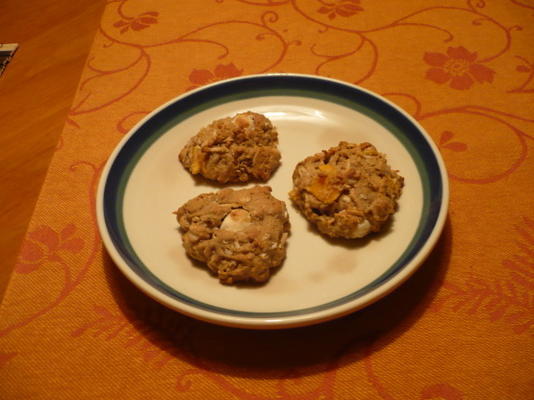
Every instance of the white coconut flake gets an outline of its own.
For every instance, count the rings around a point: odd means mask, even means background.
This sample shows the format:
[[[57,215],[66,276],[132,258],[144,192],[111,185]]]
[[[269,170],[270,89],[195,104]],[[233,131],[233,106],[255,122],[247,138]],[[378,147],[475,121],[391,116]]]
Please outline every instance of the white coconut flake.
[[[369,221],[366,219],[365,220],[357,225],[352,232],[352,237],[354,238],[358,238],[362,237],[366,235],[370,232],[371,225]]]
[[[235,209],[230,212],[225,218],[222,223],[220,229],[234,232],[238,232],[243,230],[251,224],[251,216],[246,210],[242,209]]]

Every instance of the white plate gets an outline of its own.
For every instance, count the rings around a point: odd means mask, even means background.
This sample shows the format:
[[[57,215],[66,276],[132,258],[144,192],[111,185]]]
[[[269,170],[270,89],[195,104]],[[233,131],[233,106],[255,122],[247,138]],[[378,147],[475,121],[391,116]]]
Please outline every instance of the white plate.
[[[448,183],[443,161],[428,135],[410,116],[388,101],[364,89],[338,81],[306,75],[275,74],[250,76],[220,82],[183,95],[158,108],[132,129],[112,154],[105,168],[100,182],[97,205],[98,223],[105,246],[121,271],[144,292],[166,306],[193,317],[223,325],[267,329],[301,326],[332,319],[364,307],[387,294],[409,277],[430,252],[443,228],[448,204]],[[177,160],[178,153],[189,138],[213,120],[249,110],[265,114],[278,128],[282,165],[266,184],[272,187],[274,197],[286,201],[292,226],[286,261],[266,285],[258,286],[224,286],[204,268],[196,267],[185,254],[173,211],[197,194],[219,190],[217,186],[196,182]],[[293,207],[288,197],[293,169],[297,163],[308,156],[338,144],[341,140],[358,143],[369,141],[387,156],[389,164],[406,179],[398,210],[386,232],[355,241],[328,240],[317,233]]]

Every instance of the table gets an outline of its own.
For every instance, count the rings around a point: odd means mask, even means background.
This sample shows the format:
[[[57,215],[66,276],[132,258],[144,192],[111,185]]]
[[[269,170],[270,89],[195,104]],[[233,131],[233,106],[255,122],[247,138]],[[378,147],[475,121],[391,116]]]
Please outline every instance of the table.
[[[267,399],[533,399],[534,218],[533,214],[534,60],[532,53],[534,7],[529,1],[437,0],[403,2],[355,0],[253,0],[158,1],[108,0],[77,90],[0,309],[0,397],[12,399],[130,398]],[[119,273],[102,246],[95,224],[94,197],[100,171],[112,148],[135,123],[158,105],[194,87],[230,77],[267,72],[296,72],[329,76],[357,84],[381,94],[406,110],[428,130],[446,161],[452,188],[448,223],[434,251],[414,276],[391,295],[363,310],[340,319],[308,328],[263,332],[218,327],[181,316],[146,298]]]
[[[2,262],[0,272],[0,299],[2,298],[44,177],[57,143],[79,82],[81,71],[85,62],[105,4],[103,0],[82,0],[75,3],[65,0],[33,0],[22,2],[15,0],[3,0],[0,16],[0,42],[18,42],[21,46],[0,79],[0,118],[2,122],[0,133],[0,161],[1,167],[0,192],[0,223],[2,230],[0,237],[0,258]],[[64,37],[75,37],[66,42]]]

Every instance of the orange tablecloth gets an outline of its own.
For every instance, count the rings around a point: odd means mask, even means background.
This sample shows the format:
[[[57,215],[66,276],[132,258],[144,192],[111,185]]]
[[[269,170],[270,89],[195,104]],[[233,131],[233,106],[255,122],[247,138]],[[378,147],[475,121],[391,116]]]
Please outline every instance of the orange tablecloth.
[[[322,399],[481,399],[534,399],[534,277],[533,152],[534,144],[534,4],[528,0],[405,0],[198,0],[109,1],[73,105],[0,311],[0,399]],[[296,72],[330,76],[358,84],[390,98],[419,120],[439,146],[447,164],[451,181],[451,204],[448,224],[434,252],[413,278],[387,298],[362,311],[323,325],[286,331],[258,332],[218,327],[183,317],[148,299],[124,279],[104,252],[95,223],[94,204],[95,186],[105,160],[126,131],[150,110],[192,87],[230,77],[263,72]]]

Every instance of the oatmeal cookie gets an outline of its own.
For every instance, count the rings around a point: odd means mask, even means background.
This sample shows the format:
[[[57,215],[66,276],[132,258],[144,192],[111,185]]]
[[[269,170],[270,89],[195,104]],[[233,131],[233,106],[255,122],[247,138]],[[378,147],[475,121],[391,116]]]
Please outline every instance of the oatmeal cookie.
[[[285,203],[271,196],[271,188],[267,186],[257,186],[250,189],[235,190],[227,188],[215,193],[204,193],[190,200],[176,211],[177,219],[182,229],[182,241],[187,254],[194,259],[204,262],[223,284],[231,284],[240,281],[264,282],[268,280],[273,269],[281,265],[286,255],[286,241],[289,233],[290,225]]]
[[[397,208],[397,200],[401,194],[404,179],[388,165],[385,157],[371,143],[352,144],[341,141],[338,146],[309,157],[297,164],[293,174],[294,189],[289,193],[291,199],[304,216],[322,233],[330,237],[351,239],[363,237],[371,232],[378,232]]]
[[[267,181],[279,165],[281,156],[277,147],[278,143],[278,132],[269,119],[260,114],[252,112],[244,112],[231,117],[224,118],[214,121],[189,140],[178,156],[183,166],[194,175],[199,174],[208,179],[222,183],[233,182],[247,182],[251,180]]]

